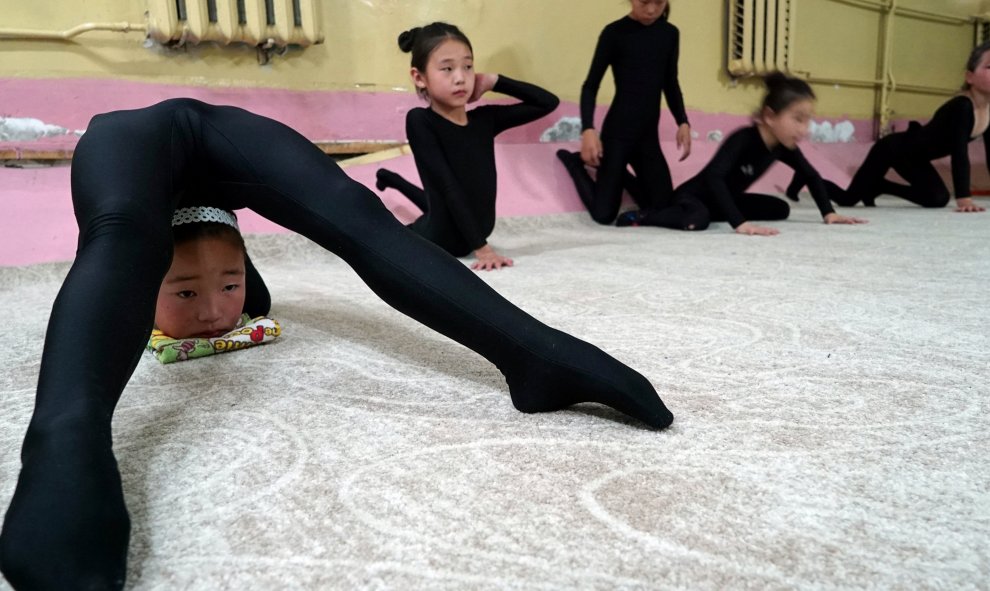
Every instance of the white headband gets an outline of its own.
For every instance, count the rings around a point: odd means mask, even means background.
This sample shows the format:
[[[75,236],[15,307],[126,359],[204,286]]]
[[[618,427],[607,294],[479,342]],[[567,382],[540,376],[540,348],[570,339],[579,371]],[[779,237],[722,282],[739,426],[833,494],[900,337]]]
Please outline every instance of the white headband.
[[[206,222],[221,223],[231,226],[239,231],[239,227],[236,220],[236,216],[231,212],[219,208],[211,207],[186,207],[175,210],[171,225],[176,226],[188,223]]]

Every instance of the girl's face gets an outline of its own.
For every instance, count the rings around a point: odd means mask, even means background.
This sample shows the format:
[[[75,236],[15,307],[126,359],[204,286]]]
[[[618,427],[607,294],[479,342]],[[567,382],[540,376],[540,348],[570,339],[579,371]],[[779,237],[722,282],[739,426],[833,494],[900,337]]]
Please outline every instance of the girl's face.
[[[203,238],[189,241],[176,246],[172,264],[161,285],[156,308],[155,324],[165,334],[174,338],[202,337],[207,338],[217,337],[233,329],[242,313],[245,296],[244,282],[245,276],[245,259],[243,250],[239,246],[218,238]]]
[[[966,83],[975,91],[985,95],[990,95],[990,51],[983,53],[979,60],[975,69],[971,72],[967,71],[965,77]]]
[[[666,9],[668,4],[668,0],[631,0],[631,18],[644,25],[651,25],[661,16]]]
[[[807,137],[811,120],[814,114],[814,100],[807,98],[794,101],[787,107],[777,114],[767,107],[762,115],[763,122],[780,144],[789,149],[794,149],[800,141]]]
[[[437,46],[430,56],[424,73],[413,67],[411,74],[416,87],[426,91],[431,101],[449,108],[464,107],[473,93],[475,82],[475,73],[473,69],[473,56],[469,47],[461,41],[449,39]]]

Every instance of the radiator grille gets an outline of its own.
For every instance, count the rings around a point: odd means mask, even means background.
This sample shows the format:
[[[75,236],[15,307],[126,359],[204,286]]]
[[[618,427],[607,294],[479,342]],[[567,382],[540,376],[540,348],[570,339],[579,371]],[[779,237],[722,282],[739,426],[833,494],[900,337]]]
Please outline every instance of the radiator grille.
[[[296,45],[305,46],[322,42],[324,37],[320,29],[320,0],[148,0],[148,31],[151,38],[164,44],[185,43],[195,44],[206,41],[213,41],[225,44],[238,42],[258,46],[279,46]]]
[[[794,0],[728,0],[729,13],[728,18],[728,46],[727,69],[732,76],[741,77],[760,75],[772,71],[789,72],[791,63],[791,34],[794,17]]]

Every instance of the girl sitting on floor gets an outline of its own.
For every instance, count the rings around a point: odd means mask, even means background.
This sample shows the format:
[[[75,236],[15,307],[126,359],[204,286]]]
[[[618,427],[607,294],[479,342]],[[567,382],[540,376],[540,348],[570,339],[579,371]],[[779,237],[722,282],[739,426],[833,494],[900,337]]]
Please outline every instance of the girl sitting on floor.
[[[560,102],[556,96],[536,86],[515,80],[503,75],[475,72],[472,44],[457,27],[440,22],[403,32],[397,40],[402,51],[411,53],[411,75],[418,93],[429,102],[429,107],[409,110],[406,120],[406,132],[423,186],[422,190],[393,171],[378,169],[376,187],[381,191],[390,188],[398,189],[424,213],[408,227],[458,258],[474,252],[476,260],[472,269],[490,270],[513,265],[512,259],[499,254],[486,242],[495,225],[496,177],[494,137],[507,129],[531,122],[552,112]],[[523,102],[511,105],[489,105],[467,110],[466,105],[476,101],[489,91],[507,94]]]
[[[987,156],[987,165],[990,166],[990,40],[973,49],[967,63],[963,92],[944,103],[935,113],[930,121],[923,126],[913,122],[906,131],[890,134],[877,141],[845,190],[830,181],[825,181],[829,197],[839,205],[852,206],[861,201],[868,207],[874,207],[877,196],[884,194],[896,196],[926,208],[943,208],[950,202],[950,192],[930,161],[950,155],[957,212],[982,212],[986,209],[973,201],[971,190],[969,143],[982,136]],[[795,200],[809,179],[797,172],[787,190],[788,196]],[[886,180],[885,176],[891,168],[898,173],[908,184]]]
[[[755,221],[787,219],[791,210],[786,201],[773,196],[745,192],[775,161],[781,161],[809,179],[813,196],[826,224],[853,224],[866,223],[862,219],[843,216],[834,212],[820,176],[804,157],[797,144],[807,135],[815,103],[814,93],[806,82],[777,73],[765,77],[767,92],[755,124],[733,132],[722,144],[709,164],[697,175],[677,188],[672,205],[667,208],[632,211],[622,214],[617,221],[618,226],[650,225],[690,231],[706,230],[712,221],[727,221],[738,234],[769,236],[779,234],[777,229],[751,223]]]

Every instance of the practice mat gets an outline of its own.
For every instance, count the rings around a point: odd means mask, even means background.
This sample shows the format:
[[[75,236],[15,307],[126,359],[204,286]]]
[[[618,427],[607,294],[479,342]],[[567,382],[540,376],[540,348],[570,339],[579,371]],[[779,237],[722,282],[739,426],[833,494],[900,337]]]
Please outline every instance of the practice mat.
[[[114,440],[132,521],[128,588],[145,590],[490,589],[985,589],[990,576],[990,215],[927,211],[885,197],[876,209],[844,210],[871,218],[865,227],[825,226],[806,196],[775,238],[736,236],[723,222],[702,233],[597,226],[583,214],[500,219],[490,243],[516,260],[516,267],[480,277],[542,321],[586,339],[648,376],[676,417],[672,428],[658,433],[597,404],[537,416],[515,412],[500,372],[482,358],[394,311],[375,297],[341,260],[296,235],[248,236],[248,249],[271,290],[284,337],[269,346],[165,366],[146,353],[117,407]],[[68,263],[0,269],[5,341],[0,358],[0,511],[5,511],[17,477],[20,445],[31,411],[47,317]]]

